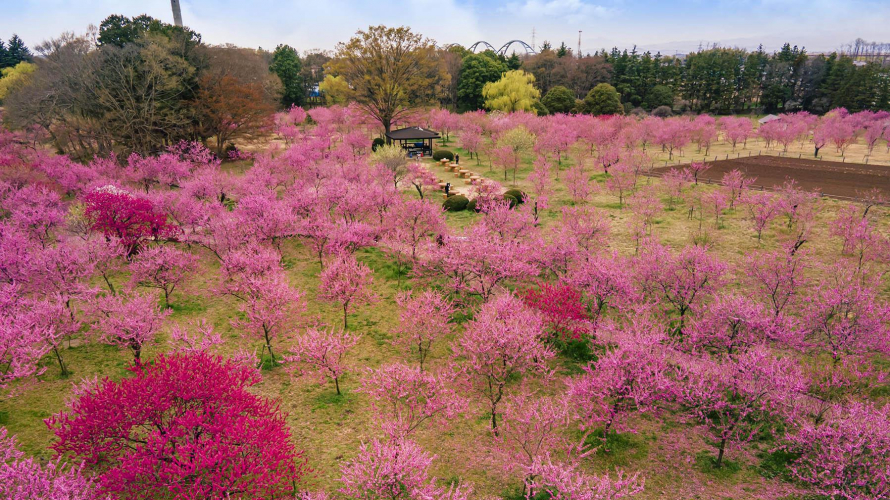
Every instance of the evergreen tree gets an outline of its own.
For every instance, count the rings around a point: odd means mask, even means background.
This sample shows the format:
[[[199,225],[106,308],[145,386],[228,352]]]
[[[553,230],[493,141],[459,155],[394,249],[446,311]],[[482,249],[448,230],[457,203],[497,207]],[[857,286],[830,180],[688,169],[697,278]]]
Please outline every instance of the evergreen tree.
[[[459,75],[458,92],[458,109],[463,110],[473,110],[482,109],[484,105],[484,99],[482,95],[482,90],[486,83],[498,81],[508,69],[491,50],[476,54],[471,54],[465,57]]]
[[[617,91],[614,87],[608,84],[602,83],[591,89],[584,100],[584,111],[595,116],[600,115],[622,114],[624,109]]]
[[[296,50],[288,45],[282,44],[276,47],[272,57],[272,62],[269,69],[279,77],[283,86],[282,99],[282,103],[286,108],[294,105],[301,106],[305,101],[306,92],[302,75],[302,62]]]

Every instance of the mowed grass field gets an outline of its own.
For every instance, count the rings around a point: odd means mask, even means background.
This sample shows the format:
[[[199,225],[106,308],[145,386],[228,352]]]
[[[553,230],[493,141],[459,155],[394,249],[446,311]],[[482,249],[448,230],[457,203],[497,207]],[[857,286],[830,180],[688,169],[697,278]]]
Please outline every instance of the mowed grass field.
[[[411,356],[391,344],[398,321],[397,292],[414,286],[409,276],[398,277],[394,260],[375,247],[358,251],[358,258],[374,270],[373,290],[379,298],[375,304],[355,307],[350,315],[349,330],[363,337],[349,355],[350,368],[340,383],[344,394],[336,396],[333,385],[310,378],[294,378],[283,366],[265,370],[256,392],[278,400],[288,417],[296,446],[304,451],[313,472],[306,487],[336,490],[342,462],[355,456],[362,442],[382,435],[367,397],[358,391],[363,371],[396,361],[411,362]],[[646,489],[637,499],[731,499],[804,498],[795,485],[774,477],[768,458],[774,444],[771,440],[755,442],[744,451],[729,451],[731,466],[719,471],[710,470],[704,457],[714,452],[708,436],[694,425],[667,411],[659,414],[639,414],[631,418],[637,433],[626,433],[610,442],[609,449],[584,460],[588,470],[612,474],[618,467],[646,478]],[[51,458],[52,435],[42,420],[62,410],[74,384],[95,377],[126,377],[131,355],[116,348],[77,339],[62,353],[74,375],[62,379],[52,358],[45,358],[46,372],[37,383],[19,387],[12,396],[0,401],[0,423],[17,436],[24,452],[43,458]],[[444,481],[462,480],[471,483],[482,496],[514,496],[520,487],[520,477],[505,472],[495,453],[487,413],[476,404],[464,418],[454,420],[448,428],[425,424],[415,438],[423,448],[436,455],[433,472]],[[732,266],[758,250],[775,248],[786,230],[780,219],[773,222],[759,243],[743,209],[727,210],[716,228],[713,220],[690,219],[686,207],[663,211],[656,219],[653,233],[664,243],[679,249],[705,233],[713,252]],[[216,293],[219,277],[219,263],[206,249],[190,249],[201,257],[199,270],[171,298],[172,315],[162,336],[142,354],[146,360],[168,349],[169,326],[205,318],[228,341],[218,350],[225,355],[243,346],[259,349],[259,344],[243,337],[229,322],[239,316],[236,299]],[[309,322],[317,320],[332,326],[340,325],[341,311],[337,305],[316,300],[320,266],[313,252],[294,239],[282,244],[283,261],[292,284],[305,292],[308,306],[301,323],[291,324],[290,335],[298,335]],[[629,226],[631,211],[604,188],[605,173],[591,165],[589,181],[602,188],[588,202],[608,215],[613,236],[604,244],[623,255],[632,255],[636,249]],[[807,247],[821,262],[838,258],[841,242],[829,235],[829,223],[846,202],[825,198],[818,200],[817,220]],[[562,181],[554,181],[555,193],[550,208],[541,213],[540,222],[544,232],[559,216],[561,207],[573,204]],[[489,168],[487,156],[479,163],[452,143],[445,147],[461,154],[461,163],[480,174],[505,184],[502,170]],[[432,370],[448,364],[451,341],[459,335],[464,325],[455,323],[451,340],[435,344],[430,363]],[[448,213],[448,224],[456,229],[470,225],[483,215],[468,212]],[[552,365],[563,376],[578,373],[582,364],[560,356]],[[525,179],[532,169],[532,155],[527,156],[517,174],[517,188],[530,189]],[[558,393],[564,386],[560,376],[544,384],[545,392]],[[640,188],[659,189],[660,179],[640,176]],[[709,156],[729,154],[729,145],[713,145]],[[286,353],[289,340],[285,337],[275,340],[276,353]],[[695,145],[689,145],[680,160],[696,159]],[[242,172],[250,165],[244,162],[226,165],[232,172]],[[877,213],[882,227],[887,228],[888,212],[882,207]],[[429,168],[445,179],[445,171],[430,161]],[[667,156],[659,151],[650,150],[656,163]],[[115,275],[115,285],[124,285],[127,274]],[[860,153],[855,145],[847,153],[848,159]],[[688,189],[709,190],[716,186],[698,185]],[[746,148],[758,148],[757,141],[751,140]],[[827,160],[832,148],[823,149]],[[890,154],[881,159],[890,165]],[[562,170],[572,163],[564,160]],[[407,189],[404,196],[416,196]]]

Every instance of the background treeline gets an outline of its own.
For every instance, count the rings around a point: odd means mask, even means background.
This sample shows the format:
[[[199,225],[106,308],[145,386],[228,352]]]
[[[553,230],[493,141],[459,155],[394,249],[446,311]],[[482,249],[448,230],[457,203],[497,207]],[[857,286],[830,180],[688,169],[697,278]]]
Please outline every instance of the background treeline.
[[[273,51],[240,48],[231,45],[213,46],[203,43],[199,34],[187,28],[173,26],[144,15],[132,18],[116,15],[107,17],[97,28],[80,37],[67,33],[34,47],[33,69],[2,96],[6,119],[17,127],[44,130],[59,151],[81,158],[110,154],[152,153],[183,140],[201,140],[223,155],[231,140],[263,131],[277,107],[303,103],[313,79],[311,68],[305,68],[295,49],[282,44]]]
[[[486,82],[497,80],[502,72],[512,69],[522,69],[534,75],[537,88],[545,95],[555,87],[565,87],[574,93],[576,99],[583,99],[592,88],[601,83],[611,84],[618,92],[626,112],[639,108],[650,111],[661,106],[669,106],[679,112],[689,111],[722,114],[755,112],[760,113],[803,111],[823,113],[838,106],[853,111],[890,109],[890,69],[874,62],[865,63],[837,53],[827,55],[808,55],[805,50],[786,44],[779,52],[767,53],[761,48],[755,51],[716,47],[692,53],[680,58],[651,53],[613,49],[578,58],[563,45],[555,49],[545,42],[538,54],[520,59],[516,54],[508,58],[489,52],[473,54],[460,47],[447,49],[461,60],[452,66],[458,68],[454,94],[443,102],[461,111],[481,108],[481,88]]]

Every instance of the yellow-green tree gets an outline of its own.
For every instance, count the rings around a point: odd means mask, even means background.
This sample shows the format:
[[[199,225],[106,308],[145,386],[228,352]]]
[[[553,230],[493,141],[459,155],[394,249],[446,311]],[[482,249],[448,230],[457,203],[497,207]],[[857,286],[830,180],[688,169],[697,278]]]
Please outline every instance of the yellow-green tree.
[[[337,44],[335,57],[326,65],[327,73],[342,78],[347,84],[349,100],[354,101],[382,124],[386,132],[390,131],[392,123],[412,110],[434,101],[439,80],[450,76],[443,72],[438,60],[435,42],[412,32],[407,27],[391,28],[384,26],[374,26],[365,31],[360,31],[349,42]]]
[[[0,100],[1,101],[9,94],[11,90],[20,86],[26,85],[36,68],[36,65],[26,62],[21,62],[13,67],[4,68],[0,74]]]
[[[483,88],[482,93],[485,100],[485,107],[491,110],[498,110],[507,112],[520,111],[530,111],[534,109],[534,105],[540,96],[540,91],[534,86],[535,78],[532,74],[519,70],[505,72],[499,81],[486,83]]]
[[[342,77],[330,75],[326,75],[322,82],[319,85],[319,91],[323,93],[325,101],[328,105],[342,105],[346,103],[350,92],[349,86]]]

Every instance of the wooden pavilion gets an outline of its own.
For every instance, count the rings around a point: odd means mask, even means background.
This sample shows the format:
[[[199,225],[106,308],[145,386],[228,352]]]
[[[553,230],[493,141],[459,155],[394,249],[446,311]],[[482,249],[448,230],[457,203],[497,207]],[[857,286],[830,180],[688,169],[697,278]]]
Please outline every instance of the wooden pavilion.
[[[385,134],[389,142],[398,142],[410,157],[421,155],[426,156],[431,156],[433,151],[433,141],[441,136],[434,131],[414,126],[391,131]]]

